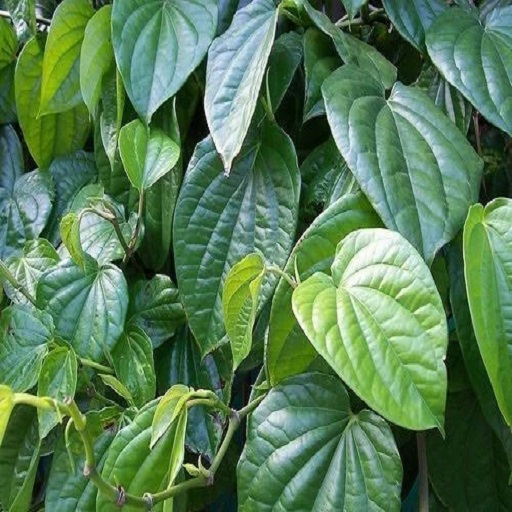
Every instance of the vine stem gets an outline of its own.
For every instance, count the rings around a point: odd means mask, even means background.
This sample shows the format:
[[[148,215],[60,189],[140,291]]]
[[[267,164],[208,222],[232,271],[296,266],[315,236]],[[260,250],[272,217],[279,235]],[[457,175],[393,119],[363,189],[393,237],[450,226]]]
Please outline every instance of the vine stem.
[[[274,265],[269,265],[265,267],[265,270],[271,273],[273,273],[281,277],[286,280],[291,287],[295,289],[298,285],[294,278],[282,270],[278,267]]]
[[[426,451],[426,436],[425,432],[420,432],[416,434],[417,444],[418,461],[419,479],[419,512],[429,512],[429,497],[428,474],[428,469]]]
[[[85,358],[80,358],[80,363],[82,366],[91,368],[105,374],[114,375],[115,373],[113,369]]]
[[[351,19],[353,20],[343,18],[334,24],[340,28],[348,28],[354,25],[362,25],[370,23],[372,21],[385,15],[385,10],[382,8],[377,8],[371,12],[365,12],[363,16],[357,18]]]
[[[0,277],[3,277],[14,289],[18,291],[30,302],[36,307],[36,302],[34,297],[30,293],[27,288],[17,281],[17,280],[2,260],[0,260]]]

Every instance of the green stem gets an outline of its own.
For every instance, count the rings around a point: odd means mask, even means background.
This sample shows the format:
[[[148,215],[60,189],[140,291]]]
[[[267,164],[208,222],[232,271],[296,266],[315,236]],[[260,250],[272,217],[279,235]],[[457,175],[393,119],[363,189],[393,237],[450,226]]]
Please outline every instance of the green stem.
[[[336,26],[340,28],[348,28],[354,25],[363,25],[368,24],[377,19],[382,18],[385,14],[385,10],[381,8],[368,13],[367,15],[352,19],[343,18],[337,22],[336,21]]]
[[[18,291],[30,302],[35,306],[36,304],[35,298],[31,295],[29,291],[20,283],[17,280],[2,260],[0,260],[0,277],[4,278],[14,289]]]
[[[82,366],[91,368],[108,375],[113,375],[115,374],[114,370],[109,367],[108,367],[85,358],[80,358],[80,363]]]
[[[281,277],[286,280],[291,287],[295,289],[298,286],[296,282],[293,277],[282,270],[278,267],[273,265],[268,265],[265,269],[269,272],[277,275]]]
[[[418,463],[419,477],[419,512],[429,512],[429,497],[428,474],[428,469],[426,453],[426,436],[424,432],[420,432],[416,434],[417,440]]]

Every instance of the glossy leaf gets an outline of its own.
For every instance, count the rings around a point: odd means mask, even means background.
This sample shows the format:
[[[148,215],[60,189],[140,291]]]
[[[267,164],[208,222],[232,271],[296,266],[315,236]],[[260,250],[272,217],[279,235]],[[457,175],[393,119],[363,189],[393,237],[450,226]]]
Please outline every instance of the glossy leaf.
[[[235,157],[241,152],[256,106],[257,100],[274,40],[278,15],[278,10],[272,0],[255,0],[237,12],[231,25],[226,32],[215,40],[209,49],[205,96],[205,113],[213,140],[222,160],[226,174],[230,173]]]
[[[0,383],[8,385],[17,392],[24,392],[32,388],[37,382],[43,361],[48,351],[48,344],[53,340],[53,323],[51,317],[47,314],[27,306],[14,305],[2,311],[0,318]]]
[[[10,417],[15,405],[14,402],[14,395],[12,389],[9,387],[4,385],[0,385],[0,446],[2,446],[5,435],[7,430]]]
[[[37,305],[53,317],[57,334],[71,345],[79,357],[88,358],[99,362],[108,356],[109,351],[114,347],[122,333],[128,305],[128,291],[126,281],[120,270],[112,265],[98,266],[90,259],[84,269],[69,260],[65,260],[54,268],[50,269],[41,276],[37,289]]]
[[[108,374],[99,374],[98,376],[104,384],[116,393],[119,397],[123,398],[130,407],[135,407],[135,402],[130,392],[127,388],[122,382],[112,375]]]
[[[369,0],[341,0],[349,16],[349,19],[353,19],[358,12],[368,1]]]
[[[16,34],[11,24],[6,20],[2,18],[0,21],[0,70],[4,69],[8,65],[14,60],[15,60],[18,46]]]
[[[479,20],[475,13],[455,8],[449,10],[438,18],[427,32],[426,42],[429,54],[434,64],[448,81],[458,89],[476,108],[482,115],[497,127],[512,135],[512,84],[510,78],[512,74],[512,38],[510,32],[510,26],[512,22],[512,6],[494,9],[484,21]]]
[[[254,253],[248,255],[230,269],[224,285],[222,300],[224,321],[233,354],[234,371],[248,355],[252,345],[252,333],[258,308],[260,288],[265,274],[265,263],[260,254]]]
[[[400,511],[400,494],[402,471],[401,463],[391,430],[384,420],[369,410],[363,410],[357,414],[351,413],[348,395],[337,378],[320,374],[310,373],[290,378],[272,390],[253,414],[249,425],[246,445],[238,466],[238,496],[240,510],[246,512],[280,510],[377,510]]]
[[[52,19],[44,54],[41,87],[41,96],[39,110],[39,115],[54,114],[66,111],[73,108],[83,106],[83,102],[80,89],[80,54],[86,26],[88,22],[93,16],[95,11],[88,0],[64,0],[57,8]]]
[[[428,268],[413,247],[397,233],[381,229],[368,229],[352,232],[339,243],[331,269],[332,277],[319,271],[298,286],[293,293],[293,310],[302,328],[315,348],[352,390],[372,408],[394,423],[412,430],[422,430],[434,427],[443,430],[447,380],[444,362],[447,346],[447,326],[442,302]]]
[[[428,263],[432,261],[438,249],[453,238],[462,226],[470,205],[477,200],[482,172],[482,162],[465,138],[450,120],[443,115],[426,94],[417,89],[397,83],[386,100],[383,85],[356,68],[344,66],[325,81],[322,89],[326,103],[327,115],[337,146],[364,192],[389,229],[398,230],[420,252]]]
[[[294,276],[296,267],[301,281],[305,281],[316,272],[328,273],[334,259],[337,245],[344,237],[353,231],[363,228],[380,227],[381,221],[364,196],[361,193],[345,197],[336,202],[317,218],[303,235],[293,250],[284,271]],[[276,289],[272,303],[266,352],[266,364],[271,383],[275,385],[285,378],[305,371],[316,358],[317,353],[298,324],[292,309],[292,287],[282,278]]]
[[[173,168],[176,164],[180,156],[180,147],[160,129],[146,128],[141,121],[135,120],[121,129],[119,137],[119,151],[127,174],[133,186],[140,191],[148,189]]]
[[[246,141],[229,178],[223,175],[223,165],[210,138],[198,145],[185,177],[176,208],[174,231],[174,246],[177,276],[180,293],[191,328],[199,344],[203,356],[221,343],[224,335],[221,298],[222,286],[231,267],[244,256],[256,250],[260,251],[268,263],[283,267],[292,244],[296,225],[300,179],[294,148],[290,140],[278,127],[264,123],[259,132],[251,135]],[[269,276],[263,285],[261,305],[268,299],[276,282],[275,276]]]
[[[471,316],[480,352],[500,408],[509,426],[512,425],[512,329],[510,325],[510,310],[512,306],[510,292],[512,285],[512,260],[510,254],[512,239],[510,228],[510,217],[512,213],[512,201],[508,199],[497,199],[484,207],[478,204],[471,207],[464,229],[464,270]]]
[[[137,327],[133,326],[122,335],[112,351],[112,359],[117,376],[129,391],[137,407],[141,407],[155,397],[156,389],[156,380],[153,357],[153,348],[150,339],[143,330]]]
[[[67,399],[74,398],[77,384],[77,359],[75,353],[70,349],[66,347],[59,347],[52,350],[46,358],[42,366],[38,381],[38,396],[43,397],[50,397],[64,403]],[[61,417],[55,412],[46,410],[38,409],[39,427],[39,434],[41,439],[44,439],[57,424],[62,421]]]
[[[38,117],[38,108],[40,100],[43,62],[43,42],[33,37],[24,47],[18,59],[15,76],[16,104],[19,122],[29,150],[33,158],[41,168],[47,168],[55,157],[71,153],[82,148],[87,138],[89,130],[89,119],[87,108],[83,105],[58,114],[51,114]]]
[[[187,0],[174,0],[170,2],[166,0],[115,0],[112,13],[112,33],[115,56],[128,94],[138,114],[148,123],[156,110],[167,100],[176,94],[190,75],[203,59],[216,32],[218,12],[216,0],[191,1]]]

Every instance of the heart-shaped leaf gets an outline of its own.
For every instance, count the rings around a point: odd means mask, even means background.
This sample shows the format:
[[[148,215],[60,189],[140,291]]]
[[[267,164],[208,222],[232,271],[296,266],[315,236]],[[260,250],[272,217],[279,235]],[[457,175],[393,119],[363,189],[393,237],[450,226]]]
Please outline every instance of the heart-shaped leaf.
[[[156,110],[167,100],[177,93],[190,75],[203,59],[216,32],[218,12],[217,0],[203,0],[199,1],[183,0],[115,0],[112,13],[112,37],[117,64],[122,76],[128,94],[138,114],[148,123]]]
[[[512,22],[512,6],[497,8],[490,12],[484,20],[479,20],[475,13],[456,8],[450,9],[436,20],[427,32],[426,41],[429,54],[433,62],[447,80],[459,90],[476,108],[486,119],[512,136],[512,37],[510,29]]]
[[[512,235],[510,228],[510,220],[512,213],[512,199],[496,199],[485,207],[478,204],[471,208],[464,229],[464,268],[471,316],[479,349],[497,400],[503,415],[509,426],[512,425],[512,329],[510,325],[512,302],[511,292],[512,288],[512,259],[511,255]]]
[[[469,208],[478,198],[483,163],[464,136],[422,91],[397,83],[386,100],[383,85],[356,67],[344,66],[329,77],[322,87],[329,121],[336,144],[362,189],[388,228],[398,231],[431,263],[437,250],[453,238],[462,226]]]
[[[268,395],[250,418],[246,444],[238,466],[238,498],[240,510],[244,512],[269,512],[273,510],[373,510],[400,511],[400,495],[402,472],[401,462],[391,429],[384,420],[369,410],[363,410],[357,414],[352,413],[347,392],[337,378],[321,374],[309,373],[290,378],[271,390]]]
[[[428,268],[413,247],[398,233],[381,229],[366,229],[353,232],[340,242],[331,269],[332,277],[319,272],[300,284],[293,293],[293,310],[302,328],[318,352],[354,392],[371,407],[391,421],[408,429],[421,430],[436,427],[443,432],[447,380],[444,362],[447,346],[447,326],[442,302]]]
[[[203,356],[219,345],[225,333],[222,315],[221,291],[230,268],[244,256],[258,249],[263,255],[266,262],[282,267],[287,259],[293,240],[296,227],[300,182],[295,150],[289,137],[277,126],[265,123],[248,137],[228,179],[223,173],[223,165],[211,140],[207,139],[198,145],[185,177],[176,208],[174,231],[174,244],[176,267],[179,289],[191,329],[200,345]],[[276,283],[275,276],[268,276],[263,284],[261,305],[269,298]]]

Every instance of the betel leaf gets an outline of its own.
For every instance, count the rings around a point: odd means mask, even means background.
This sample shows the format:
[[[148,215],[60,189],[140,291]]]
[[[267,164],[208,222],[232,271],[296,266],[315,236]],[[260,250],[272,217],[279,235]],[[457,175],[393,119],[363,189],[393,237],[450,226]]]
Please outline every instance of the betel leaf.
[[[443,0],[383,0],[383,4],[391,21],[401,35],[410,43],[419,50],[426,54],[425,37],[425,33],[438,16],[448,9],[447,3]]]
[[[83,106],[83,102],[80,87],[80,54],[86,26],[95,12],[88,0],[64,0],[57,8],[52,19],[44,54],[42,73],[41,92],[39,115],[60,113],[76,107]]]
[[[14,305],[2,311],[0,318],[0,383],[8,385],[18,392],[24,392],[32,388],[37,382],[43,361],[48,351],[48,344],[53,340],[53,321],[48,314],[27,306]]]
[[[15,405],[14,400],[14,394],[11,388],[5,385],[0,385],[0,446],[2,446],[5,435],[7,430],[10,417]]]
[[[429,478],[436,492],[444,503],[455,512],[462,512],[473,509],[477,503],[480,510],[510,510],[512,506],[512,486],[508,485],[510,470],[502,447],[483,417],[477,399],[470,391],[448,394],[446,417],[446,439],[444,440],[437,433],[429,433],[427,437],[427,447]]]
[[[135,407],[135,403],[133,398],[130,392],[122,382],[111,374],[99,374],[98,376],[104,384],[125,400],[130,407]]]
[[[150,339],[143,330],[135,326],[132,326],[122,334],[119,340],[112,351],[112,359],[116,375],[129,391],[137,407],[141,407],[155,397],[156,389],[156,380],[153,357],[153,348]]]
[[[284,271],[294,276],[296,267],[301,281],[305,281],[316,272],[328,273],[334,259],[337,243],[352,231],[363,228],[381,227],[381,221],[363,194],[359,193],[341,199],[336,202],[317,218],[303,235],[293,250]],[[272,303],[265,360],[271,383],[275,384],[287,377],[305,371],[316,358],[318,354],[301,329],[294,315],[291,302],[293,289],[286,280],[281,279],[276,289]]]
[[[72,349],[65,347],[57,347],[48,354],[42,366],[39,377],[37,394],[41,397],[50,397],[60,402],[64,402],[68,399],[74,398],[77,384],[77,357]],[[39,434],[41,439],[44,439],[49,433],[62,419],[55,411],[38,409],[39,427]]]
[[[150,280],[140,279],[130,286],[130,299],[127,320],[127,325],[139,326],[150,338],[155,349],[175,334],[177,330],[185,323],[185,315],[176,286],[168,276],[157,274]]]
[[[431,263],[438,249],[453,238],[462,226],[470,205],[477,201],[483,167],[483,163],[464,136],[448,118],[439,110],[428,96],[420,90],[396,83],[387,99],[382,84],[355,67],[344,66],[329,77],[322,87],[329,121],[337,146],[362,189],[388,228],[398,231]]]
[[[0,124],[13,123],[17,121],[17,117],[14,87],[14,81],[16,62],[13,62],[0,71]]]
[[[353,19],[360,9],[366,4],[367,4],[368,0],[341,0],[349,16],[349,19]]]
[[[36,33],[37,27],[36,23],[35,0],[6,0],[5,3],[11,15],[19,40],[25,42]]]
[[[81,48],[79,76],[80,80],[80,88],[83,99],[88,108],[90,113],[94,115],[96,107],[102,96],[102,82],[105,76],[115,65],[114,53],[111,38],[111,18],[112,6],[106,5],[96,12],[93,17],[89,20],[85,29],[83,41]]]
[[[112,13],[112,37],[117,64],[119,68],[128,94],[136,111],[148,123],[156,110],[167,100],[178,92],[188,77],[202,61],[216,32],[218,9],[216,0],[149,0],[115,0]]]
[[[509,426],[512,425],[512,328],[511,324],[512,298],[512,261],[510,249],[512,245],[512,233],[510,229],[510,217],[512,213],[512,199],[497,199],[488,204],[485,208],[479,204],[475,205],[470,209],[464,229],[464,272],[472,321],[480,352],[497,400],[503,415]]]
[[[232,267],[227,275],[223,290],[222,299],[223,313],[227,336],[229,338],[233,355],[233,365],[234,371],[250,352],[252,344],[252,333],[258,307],[260,289],[265,273],[265,263],[261,255],[256,252],[248,255]]]
[[[174,246],[178,286],[191,329],[199,344],[203,356],[219,345],[225,333],[222,316],[221,290],[227,274],[232,266],[246,255],[257,250],[261,252],[267,262],[282,267],[287,259],[293,240],[297,219],[300,179],[295,150],[291,141],[281,129],[268,123],[264,123],[246,139],[240,155],[235,162],[229,179],[223,173],[223,165],[210,137],[198,145],[185,176],[175,213],[174,232]],[[275,276],[268,276],[262,288],[261,305],[268,299],[276,282]]]
[[[16,59],[16,53],[18,48],[18,44],[15,31],[10,23],[1,17],[0,22],[0,70],[4,69],[8,65],[14,60]]]
[[[87,138],[89,130],[89,119],[87,108],[83,105],[58,114],[50,114],[38,117],[38,109],[40,101],[44,42],[34,37],[24,47],[18,59],[15,75],[16,104],[19,122],[29,150],[36,163],[42,168],[47,168],[55,157],[71,153],[82,148]]]
[[[24,168],[22,146],[16,132],[12,126],[7,125],[5,126],[0,126],[0,187],[10,192],[14,189],[14,185],[17,179],[23,174]]]
[[[476,13],[457,8],[450,9],[438,18],[427,31],[426,42],[429,54],[434,64],[448,81],[458,89],[476,108],[486,119],[512,136],[512,39],[510,28],[512,21],[512,6],[494,9],[484,21],[479,20]]]
[[[135,120],[122,128],[119,137],[119,149],[125,170],[132,185],[140,191],[148,189],[173,168],[179,160],[180,154],[180,147],[160,129],[146,127],[140,120]]]
[[[240,153],[254,113],[259,93],[274,40],[278,15],[278,9],[272,0],[255,0],[237,12],[231,25],[226,32],[215,40],[209,49],[205,96],[205,113],[213,140],[224,165],[225,172],[229,174],[235,157]]]
[[[444,362],[447,346],[447,328],[443,305],[430,272],[419,254],[400,234],[385,229],[366,229],[353,232],[339,243],[331,270],[332,276],[318,272],[298,286],[292,294],[293,311],[313,346],[352,390],[372,408],[394,423],[412,430],[421,430],[436,427],[443,432],[447,380]]]
[[[238,468],[238,495],[240,510],[244,512],[282,510],[374,510],[399,511],[402,468],[399,454],[390,428],[384,420],[367,409],[355,414],[351,411],[348,394],[336,377],[313,373],[291,377],[273,389],[253,414],[249,423],[247,441]]]
[[[88,256],[85,268],[78,267],[72,260],[65,260],[43,274],[39,280],[36,297],[38,306],[49,313],[53,317],[57,334],[70,344],[78,356],[96,361],[103,361],[122,334],[128,305],[128,290],[124,276],[118,268],[109,264],[100,267]]]
[[[6,265],[11,273],[15,278],[17,282],[24,286],[31,296],[35,298],[37,284],[40,277],[45,271],[58,263],[60,258],[51,244],[47,241],[43,239],[38,239],[26,243],[23,249],[23,253],[12,256],[5,261]],[[29,300],[22,293],[16,290],[9,283],[5,283],[5,287],[6,295],[15,303],[29,305]]]

